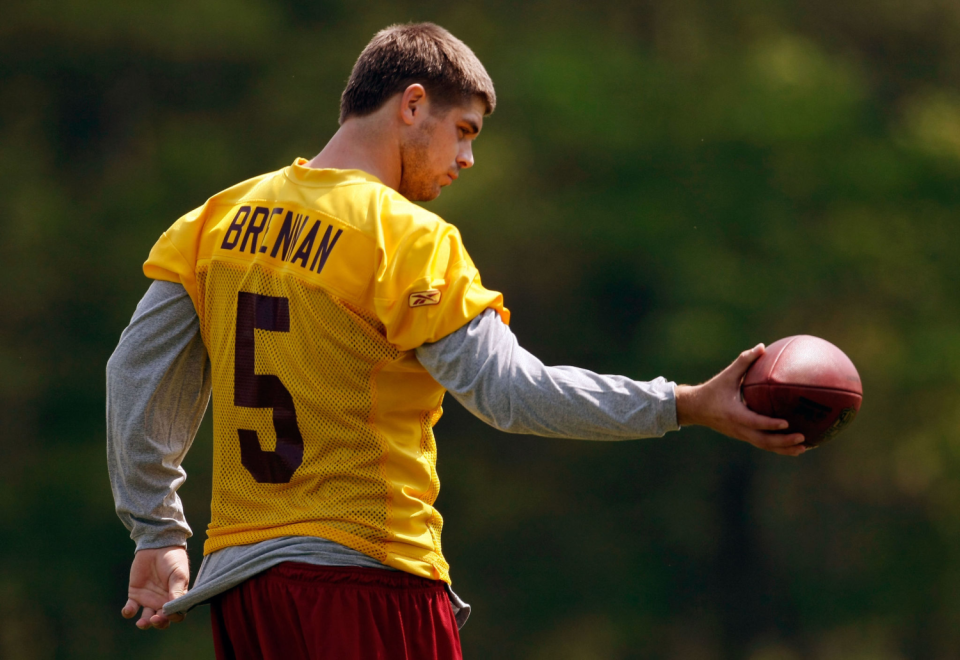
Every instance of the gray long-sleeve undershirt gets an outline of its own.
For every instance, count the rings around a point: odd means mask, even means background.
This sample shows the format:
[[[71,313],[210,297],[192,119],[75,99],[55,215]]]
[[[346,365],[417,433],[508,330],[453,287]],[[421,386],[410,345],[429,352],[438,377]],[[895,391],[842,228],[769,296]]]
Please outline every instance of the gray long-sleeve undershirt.
[[[191,534],[176,491],[187,475],[180,464],[192,442],[211,396],[210,363],[199,332],[199,321],[189,295],[180,284],[154,281],[139,304],[107,366],[107,448],[109,472],[117,513],[137,544],[137,550],[184,544]],[[573,367],[548,367],[519,346],[514,335],[493,310],[487,310],[468,325],[437,342],[419,347],[415,353],[426,370],[473,414],[502,431],[554,437],[609,440],[659,436],[677,428],[674,384],[661,378],[643,383],[620,376],[606,376]],[[385,567],[374,559],[329,540],[310,537],[282,537],[250,545],[229,547],[206,556],[191,592],[163,607],[166,613],[184,612],[284,560],[323,565]],[[462,626],[470,612],[470,607],[448,588],[458,624]]]
[[[176,491],[187,477],[181,463],[192,443],[209,401],[212,387],[210,363],[200,335],[199,320],[188,294],[181,285],[165,282],[153,282],[138,306],[107,365],[107,456],[111,485],[118,515],[129,530],[138,550],[185,544],[185,539],[192,535]]]
[[[495,311],[488,309],[466,326],[435,343],[417,348],[417,358],[433,378],[473,414],[501,431],[550,437],[608,441],[660,436],[677,428],[674,384],[661,377],[649,382],[639,382],[622,376],[600,375],[587,370],[569,366],[549,367],[519,345],[515,336]]]

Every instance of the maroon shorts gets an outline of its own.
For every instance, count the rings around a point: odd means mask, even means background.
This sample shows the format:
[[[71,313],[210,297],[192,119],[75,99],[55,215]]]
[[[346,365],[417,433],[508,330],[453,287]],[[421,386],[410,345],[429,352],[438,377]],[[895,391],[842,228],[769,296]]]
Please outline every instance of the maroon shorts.
[[[267,570],[219,596],[211,603],[212,625],[217,660],[368,660],[458,660],[462,658],[458,630],[444,584],[402,572],[371,568],[345,567],[324,567],[301,563],[285,562]]]

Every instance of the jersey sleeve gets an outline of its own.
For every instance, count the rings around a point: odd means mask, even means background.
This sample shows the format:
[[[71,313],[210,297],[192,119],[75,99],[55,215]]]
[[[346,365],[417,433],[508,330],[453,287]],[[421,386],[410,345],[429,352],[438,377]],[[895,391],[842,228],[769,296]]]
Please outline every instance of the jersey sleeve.
[[[147,260],[144,264],[143,271],[147,277],[155,280],[179,283],[185,288],[196,308],[198,300],[196,277],[196,268],[203,226],[203,206],[183,216],[166,231],[161,236],[151,250]]]
[[[484,289],[478,271],[467,253],[458,230],[435,215],[403,199],[388,197],[381,204],[378,242],[378,262],[374,284],[374,304],[378,318],[385,324],[387,339],[401,350],[412,350],[425,343],[434,342],[458,330],[488,308],[494,309],[505,323],[509,323],[509,311],[504,307],[502,293]]]

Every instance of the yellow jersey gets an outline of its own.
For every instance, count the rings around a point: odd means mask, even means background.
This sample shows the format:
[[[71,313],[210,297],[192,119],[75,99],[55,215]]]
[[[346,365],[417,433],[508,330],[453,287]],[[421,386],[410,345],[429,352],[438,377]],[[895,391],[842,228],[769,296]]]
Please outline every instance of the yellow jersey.
[[[456,228],[381,183],[376,177],[357,170],[310,169],[301,158],[290,167],[243,182],[212,197],[204,205],[179,219],[155,244],[143,269],[148,278],[182,283],[193,301],[211,362],[213,381],[214,467],[212,514],[203,553],[291,534],[324,537],[374,557],[386,565],[424,577],[451,581],[440,541],[442,518],[433,505],[439,492],[433,427],[442,414],[443,388],[420,365],[413,350],[457,330],[488,307],[510,322],[500,293],[485,289]]]

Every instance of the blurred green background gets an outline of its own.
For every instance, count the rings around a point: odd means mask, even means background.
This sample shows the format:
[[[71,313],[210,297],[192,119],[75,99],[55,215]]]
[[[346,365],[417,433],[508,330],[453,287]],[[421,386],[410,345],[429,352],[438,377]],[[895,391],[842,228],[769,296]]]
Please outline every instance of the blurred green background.
[[[960,657],[960,142],[960,5],[954,0],[727,0],[438,3],[366,0],[21,1],[4,6],[0,35],[0,658],[212,658],[206,606],[168,631],[141,632],[120,617],[133,545],[113,511],[104,457],[104,366],[147,283],[139,269],[156,237],[178,216],[230,184],[315,154],[335,130],[339,95],[355,58],[375,31],[393,22],[432,19],[473,47],[497,84],[499,105],[475,147],[477,166],[429,207],[459,226],[488,287],[504,291],[521,343],[547,362],[648,378],[702,381],[754,343],[800,333],[820,335],[842,347],[860,368],[866,399],[857,422],[837,441],[798,459],[779,458],[695,428],[654,440],[606,444],[499,435],[449,400],[438,433],[445,547],[457,591],[476,608],[461,637],[467,658],[839,660]],[[189,550],[196,570],[209,509],[211,437],[208,419],[185,464],[191,477],[181,490],[195,534]]]

